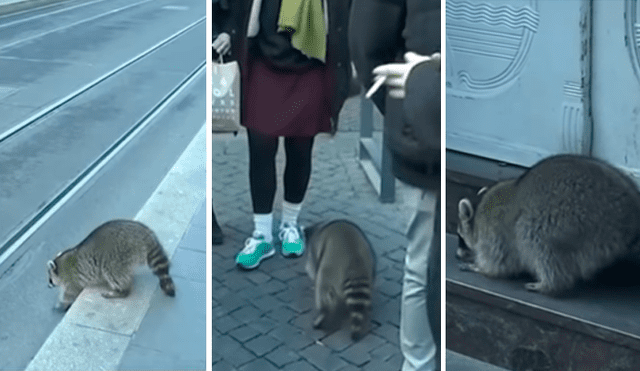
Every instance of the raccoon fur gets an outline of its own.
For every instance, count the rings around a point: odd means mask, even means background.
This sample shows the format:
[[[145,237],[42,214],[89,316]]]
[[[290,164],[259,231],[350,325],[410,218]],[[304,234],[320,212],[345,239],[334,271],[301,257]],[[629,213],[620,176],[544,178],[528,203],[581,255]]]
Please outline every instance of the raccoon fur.
[[[348,315],[351,325],[351,337],[355,340],[359,339],[368,331],[370,319],[371,297],[375,272],[375,254],[366,236],[358,226],[346,220],[335,220],[329,222],[319,223],[304,230],[308,253],[306,270],[315,285],[315,303],[319,314],[314,323],[314,328],[333,329],[339,327]]]
[[[558,155],[542,160],[518,178],[500,182],[479,192],[481,198],[475,206],[467,198],[458,202],[459,216],[458,234],[468,249],[458,248],[457,257],[471,262],[461,264],[461,269],[474,271],[490,277],[505,277],[528,273],[537,280],[524,285],[528,290],[555,295],[567,292],[580,280],[589,280],[598,272],[618,260],[637,254],[640,243],[640,195],[635,184],[630,178],[614,167],[597,159],[576,155]]]
[[[140,222],[127,220],[113,220],[103,224],[90,233],[83,241],[76,246],[60,252],[53,260],[48,261],[49,287],[57,286],[61,288],[60,295],[56,308],[63,311],[67,310],[84,288],[89,287],[97,287],[105,290],[101,295],[106,298],[125,297],[129,294],[133,280],[134,269],[138,266],[146,263],[159,278],[161,289],[169,296],[175,296],[175,286],[169,274],[169,260],[155,234],[152,230]]]

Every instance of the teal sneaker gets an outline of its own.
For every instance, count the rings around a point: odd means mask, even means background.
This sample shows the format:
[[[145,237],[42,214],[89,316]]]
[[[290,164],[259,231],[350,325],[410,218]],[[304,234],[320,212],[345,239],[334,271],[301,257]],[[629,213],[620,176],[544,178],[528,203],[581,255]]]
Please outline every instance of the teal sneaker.
[[[255,235],[248,238],[245,242],[245,248],[237,254],[235,259],[238,266],[245,269],[253,269],[258,267],[261,261],[274,255],[275,254],[275,250],[271,243],[265,241],[262,235]]]
[[[304,242],[301,236],[300,230],[296,226],[292,226],[285,222],[281,227],[278,235],[281,242],[282,248],[282,255],[286,257],[299,257],[303,255],[304,251]]]

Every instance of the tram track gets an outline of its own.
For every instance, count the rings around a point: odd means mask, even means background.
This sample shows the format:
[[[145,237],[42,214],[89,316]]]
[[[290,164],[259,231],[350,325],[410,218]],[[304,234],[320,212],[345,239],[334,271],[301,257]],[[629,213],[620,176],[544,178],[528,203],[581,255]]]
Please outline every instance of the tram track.
[[[80,8],[107,1],[107,0],[80,1],[77,5],[68,6],[67,2],[71,4],[72,0],[61,3],[56,3],[44,5],[34,8],[11,13],[4,15],[0,15],[0,29],[14,26],[18,24],[25,23],[41,18],[46,17],[60,13],[66,12]],[[27,18],[21,18],[14,21],[5,22],[6,19],[17,18],[22,16],[28,13],[36,14]],[[52,11],[48,11],[49,8],[56,8],[56,7],[61,9]],[[37,13],[44,12],[41,14],[37,14]]]
[[[20,123],[0,134],[0,147],[3,142],[24,129],[42,119],[70,102],[74,99],[108,79],[172,41],[198,25],[204,22],[206,18],[201,18],[142,52],[134,57],[126,61],[115,68],[63,97],[36,113]]]
[[[89,22],[97,20],[101,18],[109,16],[114,14],[140,5],[149,2],[153,0],[144,0],[138,2],[107,11],[88,18],[81,19],[81,20],[48,30],[42,33],[29,36],[1,46],[0,50],[13,47],[47,35],[48,34],[57,32]]]
[[[0,308],[0,369],[24,369],[62,318],[61,314],[50,311],[57,293],[46,286],[46,262],[60,250],[74,245],[99,224],[115,218],[134,218],[205,122],[206,60],[205,4],[197,0],[155,0],[89,21],[80,21],[127,5],[125,0],[102,1],[66,2],[14,16],[0,16],[0,95],[0,209],[0,301],[4,303]],[[46,32],[72,24],[61,30]],[[1,48],[12,42],[14,47]]]
[[[200,65],[146,114],[139,120],[126,132],[74,179],[50,201],[46,204],[29,220],[17,231],[10,236],[0,247],[0,266],[27,239],[94,176],[116,155],[137,135],[149,125],[155,117],[198,77],[202,77],[202,75],[205,71],[205,62],[203,61]],[[0,272],[0,279],[2,278],[3,272]]]
[[[0,230],[0,278],[9,270],[5,263],[13,254],[17,252],[21,245],[32,235],[59,209],[87,184],[115,156],[134,138],[149,125],[158,114],[164,109],[197,78],[202,78],[205,70],[205,61],[203,60],[182,79],[165,95],[160,99],[144,114],[138,119],[104,150],[101,154],[90,160],[88,165],[53,195],[40,203],[36,209],[31,211],[29,216],[19,221],[14,225],[9,227],[9,233],[4,235]],[[0,134],[0,151],[21,134],[33,127],[44,122],[51,116],[71,107],[90,93],[100,90],[100,87],[121,76],[138,63],[153,57],[154,53],[159,52],[198,27],[203,28],[206,17],[201,17],[190,23],[137,54],[97,77],[49,104]],[[139,3],[144,3],[150,0],[146,0]]]

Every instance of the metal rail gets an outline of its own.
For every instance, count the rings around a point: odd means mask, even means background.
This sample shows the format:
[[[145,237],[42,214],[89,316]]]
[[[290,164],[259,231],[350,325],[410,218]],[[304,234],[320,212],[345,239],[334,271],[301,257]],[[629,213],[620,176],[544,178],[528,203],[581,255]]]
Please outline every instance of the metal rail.
[[[155,117],[159,114],[182,92],[195,80],[204,74],[206,62],[203,60],[198,66],[157,103],[141,118],[116,140],[99,156],[92,162],[63,189],[59,192],[26,221],[0,245],[0,266],[59,209],[103,168],[115,156],[133,139],[152,122]],[[158,49],[205,21],[205,16],[158,43],[112,70],[33,115],[5,133],[0,134],[0,144],[24,129],[64,106],[87,91]],[[0,278],[6,273],[7,269],[0,273]]]
[[[0,134],[0,144],[36,122],[44,118],[82,94],[138,61],[167,44],[188,31],[205,21],[206,17],[202,17],[184,28],[152,46],[136,56],[121,64],[114,69],[104,74],[51,104],[10,129]]]
[[[1,22],[3,18],[13,18],[22,14],[30,12],[36,12],[46,10],[47,8],[54,7],[62,5],[58,3],[49,4],[31,9],[28,9],[21,11],[0,16],[0,29],[18,24],[28,22],[40,18],[47,17],[51,15],[68,11],[74,10],[74,9],[90,5],[97,3],[107,1],[105,0],[96,0],[88,2],[82,2],[76,5],[45,13],[36,15],[31,17],[25,18],[10,22],[5,23]]]

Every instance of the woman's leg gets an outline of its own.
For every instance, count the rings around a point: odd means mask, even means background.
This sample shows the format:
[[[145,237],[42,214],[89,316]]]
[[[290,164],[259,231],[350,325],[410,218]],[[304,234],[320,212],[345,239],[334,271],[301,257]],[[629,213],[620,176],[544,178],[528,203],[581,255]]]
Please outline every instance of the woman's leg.
[[[311,173],[312,152],[314,137],[285,137],[286,165],[284,175],[284,200],[293,204],[299,204],[303,201],[308,185]]]
[[[304,245],[297,225],[297,221],[305,194],[308,186],[311,173],[312,152],[314,137],[285,137],[286,165],[284,175],[284,199],[282,208],[283,212],[279,236],[282,242],[282,253],[286,256],[301,256],[304,251]]]
[[[273,217],[272,210],[276,189],[276,179],[275,158],[278,146],[278,137],[271,136],[252,130],[248,130],[249,156],[249,171],[250,189],[254,214],[254,231],[252,235],[245,243],[245,247],[236,257],[236,264],[246,269],[252,269],[258,267],[260,261],[274,255],[275,251],[272,246],[272,231]]]
[[[271,136],[252,130],[248,130],[249,152],[250,156],[249,161],[249,167],[250,189],[252,200],[253,210],[255,214],[268,214],[272,212],[273,203],[276,191],[276,172],[275,159],[278,147],[278,137]]]

